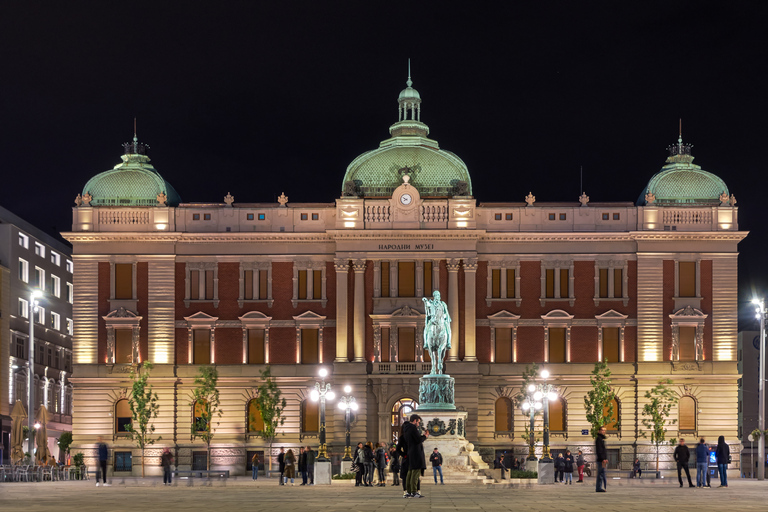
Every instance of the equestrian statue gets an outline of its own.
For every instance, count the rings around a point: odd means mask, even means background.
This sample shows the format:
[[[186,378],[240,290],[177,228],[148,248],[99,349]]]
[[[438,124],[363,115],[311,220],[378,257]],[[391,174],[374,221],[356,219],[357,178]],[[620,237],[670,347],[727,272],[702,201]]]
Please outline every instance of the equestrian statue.
[[[447,351],[451,348],[451,333],[450,324],[451,320],[446,303],[441,300],[440,291],[434,291],[432,300],[425,297],[422,298],[425,306],[424,349],[428,351],[432,364],[430,375],[441,375],[443,372],[443,360]]]

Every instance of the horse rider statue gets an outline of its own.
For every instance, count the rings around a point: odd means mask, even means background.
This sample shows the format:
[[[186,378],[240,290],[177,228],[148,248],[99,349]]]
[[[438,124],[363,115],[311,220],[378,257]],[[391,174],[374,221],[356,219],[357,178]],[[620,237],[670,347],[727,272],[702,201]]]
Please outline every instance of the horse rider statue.
[[[432,364],[431,374],[441,375],[443,372],[443,360],[447,350],[451,349],[451,333],[450,324],[451,320],[446,303],[441,300],[440,291],[434,291],[432,300],[425,297],[421,299],[424,301],[426,318],[424,332],[424,347],[428,352],[430,356]]]

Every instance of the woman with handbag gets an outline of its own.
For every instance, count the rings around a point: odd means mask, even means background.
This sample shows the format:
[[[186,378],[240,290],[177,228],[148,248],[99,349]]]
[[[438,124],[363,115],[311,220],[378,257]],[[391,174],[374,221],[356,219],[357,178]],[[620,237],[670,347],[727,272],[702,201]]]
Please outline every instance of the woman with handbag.
[[[288,485],[287,484],[288,479],[290,478],[292,487],[294,484],[295,472],[296,458],[292,450],[290,448],[285,456],[285,463],[284,484]]]

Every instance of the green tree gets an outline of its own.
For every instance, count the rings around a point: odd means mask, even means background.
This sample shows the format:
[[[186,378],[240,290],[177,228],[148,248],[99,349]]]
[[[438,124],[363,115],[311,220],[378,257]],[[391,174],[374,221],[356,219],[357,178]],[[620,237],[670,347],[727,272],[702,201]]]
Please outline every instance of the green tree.
[[[584,398],[587,421],[591,424],[590,434],[595,439],[600,428],[611,423],[614,413],[614,409],[613,402],[615,395],[611,385],[611,373],[606,360],[596,363],[590,381],[592,388]]]
[[[69,449],[73,441],[72,435],[71,431],[66,431],[62,433],[57,442],[60,452],[61,462],[66,461],[66,457],[69,452]]]
[[[215,433],[215,426],[219,426],[219,419],[222,415],[219,392],[217,387],[218,379],[218,372],[216,368],[211,366],[200,367],[197,377],[194,381],[193,400],[190,405],[194,408],[194,435],[201,438],[205,442],[207,449],[207,469],[210,470],[211,461],[210,450],[211,443]]]
[[[512,399],[515,408],[521,411],[525,418],[524,425],[525,431],[521,437],[525,440],[529,447],[537,442],[535,431],[530,431],[530,410],[526,411],[522,409],[522,404],[528,400],[528,386],[537,384],[536,379],[538,375],[538,365],[534,363],[533,365],[527,365],[522,374],[523,381],[520,390]],[[543,409],[534,410],[534,417],[542,414]]]
[[[281,396],[281,392],[271,375],[271,368],[268,366],[260,372],[262,382],[257,389],[257,395],[255,399],[256,407],[260,414],[263,422],[263,429],[256,434],[269,443],[269,469],[271,472],[272,466],[272,444],[278,433],[278,428],[284,424],[283,412],[287,404],[286,400]],[[250,416],[249,421],[254,422],[255,418]]]
[[[669,419],[671,410],[678,400],[674,393],[668,386],[672,384],[671,379],[664,379],[659,381],[658,385],[644,393],[646,401],[642,411],[642,423],[650,433],[651,443],[656,447],[656,470],[657,474],[659,470],[659,454],[660,446],[666,442],[667,425],[674,425],[677,419]],[[644,437],[648,437],[647,431],[644,431],[640,434]],[[677,440],[673,439],[669,440],[669,444],[675,444]]]
[[[133,367],[131,371],[132,391],[130,398],[128,399],[132,417],[131,423],[125,427],[129,433],[130,437],[141,451],[142,471],[142,479],[145,475],[145,448],[152,445],[163,437],[154,438],[155,427],[151,420],[157,418],[159,409],[158,396],[153,390],[153,386],[147,382],[153,366],[150,362],[146,362],[139,366]]]

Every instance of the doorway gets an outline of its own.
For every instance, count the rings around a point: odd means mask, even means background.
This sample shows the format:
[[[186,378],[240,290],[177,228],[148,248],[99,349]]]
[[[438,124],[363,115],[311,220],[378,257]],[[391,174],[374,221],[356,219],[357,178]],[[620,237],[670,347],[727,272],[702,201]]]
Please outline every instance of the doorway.
[[[402,398],[393,405],[391,412],[391,441],[395,443],[398,441],[402,425],[406,422],[412,413],[418,408],[418,404],[414,399],[408,398]]]

